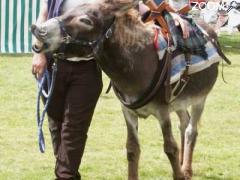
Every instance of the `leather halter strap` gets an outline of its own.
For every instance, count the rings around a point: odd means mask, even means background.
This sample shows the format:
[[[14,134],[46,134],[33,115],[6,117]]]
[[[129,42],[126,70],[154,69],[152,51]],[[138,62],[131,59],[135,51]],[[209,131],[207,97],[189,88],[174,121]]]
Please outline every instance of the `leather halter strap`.
[[[55,18],[58,22],[63,38],[63,42],[62,43],[66,45],[71,43],[72,44],[85,47],[89,47],[93,49],[97,47],[100,43],[101,41],[105,41],[105,40],[110,38],[113,32],[113,30],[115,23],[115,17],[114,17],[112,22],[108,28],[96,39],[91,41],[82,40],[73,38],[67,31],[63,21],[61,19],[57,18]]]
[[[58,22],[63,38],[63,42],[61,43],[66,44],[75,44],[80,46],[84,46],[93,47],[97,42],[97,40],[90,41],[78,40],[72,37],[67,31],[65,27],[64,23],[61,19],[57,18],[54,19]]]

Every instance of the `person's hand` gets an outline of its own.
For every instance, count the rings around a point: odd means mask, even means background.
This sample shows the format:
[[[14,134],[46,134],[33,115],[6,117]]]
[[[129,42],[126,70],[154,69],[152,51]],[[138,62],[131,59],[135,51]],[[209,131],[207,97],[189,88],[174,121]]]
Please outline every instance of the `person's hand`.
[[[170,13],[175,21],[175,25],[178,26],[180,26],[182,30],[183,34],[183,38],[185,39],[189,37],[189,29],[187,23],[187,21],[181,18],[178,14],[174,13]]]
[[[41,53],[38,54],[34,53],[32,63],[32,74],[35,75],[37,79],[40,79],[42,77],[45,70],[47,66],[47,60],[45,54]]]

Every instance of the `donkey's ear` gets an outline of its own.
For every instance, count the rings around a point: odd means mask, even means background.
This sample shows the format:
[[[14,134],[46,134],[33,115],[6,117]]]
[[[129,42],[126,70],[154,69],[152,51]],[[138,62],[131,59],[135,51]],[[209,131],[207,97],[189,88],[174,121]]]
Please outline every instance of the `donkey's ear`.
[[[116,16],[120,16],[126,13],[128,10],[137,6],[139,2],[139,0],[105,0],[106,9],[108,12],[106,13],[111,14]]]

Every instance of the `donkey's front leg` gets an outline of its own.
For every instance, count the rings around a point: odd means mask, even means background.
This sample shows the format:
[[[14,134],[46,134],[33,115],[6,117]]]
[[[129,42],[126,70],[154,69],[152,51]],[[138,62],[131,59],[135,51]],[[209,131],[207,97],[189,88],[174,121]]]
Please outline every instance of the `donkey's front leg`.
[[[140,148],[138,138],[138,118],[136,114],[131,110],[127,109],[126,107],[122,107],[122,109],[125,119],[127,127],[127,141],[126,146],[127,150],[128,168],[128,180],[138,180],[138,167],[140,152]]]
[[[172,129],[169,110],[166,106],[166,108],[162,108],[159,110],[157,115],[160,122],[161,127],[163,136],[164,144],[164,150],[168,157],[168,158],[170,161],[173,171],[173,176],[175,180],[183,180],[185,179],[182,170],[181,172],[181,167],[179,159],[179,152],[177,144],[174,138],[172,133]]]
[[[186,178],[189,179],[191,179],[192,175],[192,163],[193,153],[197,138],[198,133],[197,126],[203,111],[205,102],[205,98],[203,98],[198,104],[192,105],[191,118],[188,126],[185,133],[185,139],[184,152],[184,156],[183,160],[182,169]]]

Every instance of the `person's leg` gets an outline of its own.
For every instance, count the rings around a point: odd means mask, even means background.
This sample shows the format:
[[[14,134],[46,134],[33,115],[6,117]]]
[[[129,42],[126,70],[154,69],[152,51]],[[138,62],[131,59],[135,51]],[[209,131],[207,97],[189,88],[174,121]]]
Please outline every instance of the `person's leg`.
[[[58,156],[57,160],[55,173],[59,180],[68,179],[81,179],[81,178],[78,172],[79,167],[84,150],[87,137],[88,128],[89,128],[94,110],[99,96],[101,92],[102,88],[101,72],[97,68],[95,61],[86,62],[72,63],[72,72],[71,76],[69,80],[69,86],[66,98],[65,108],[64,115],[64,119],[62,124],[61,135],[61,144],[58,151]]]

